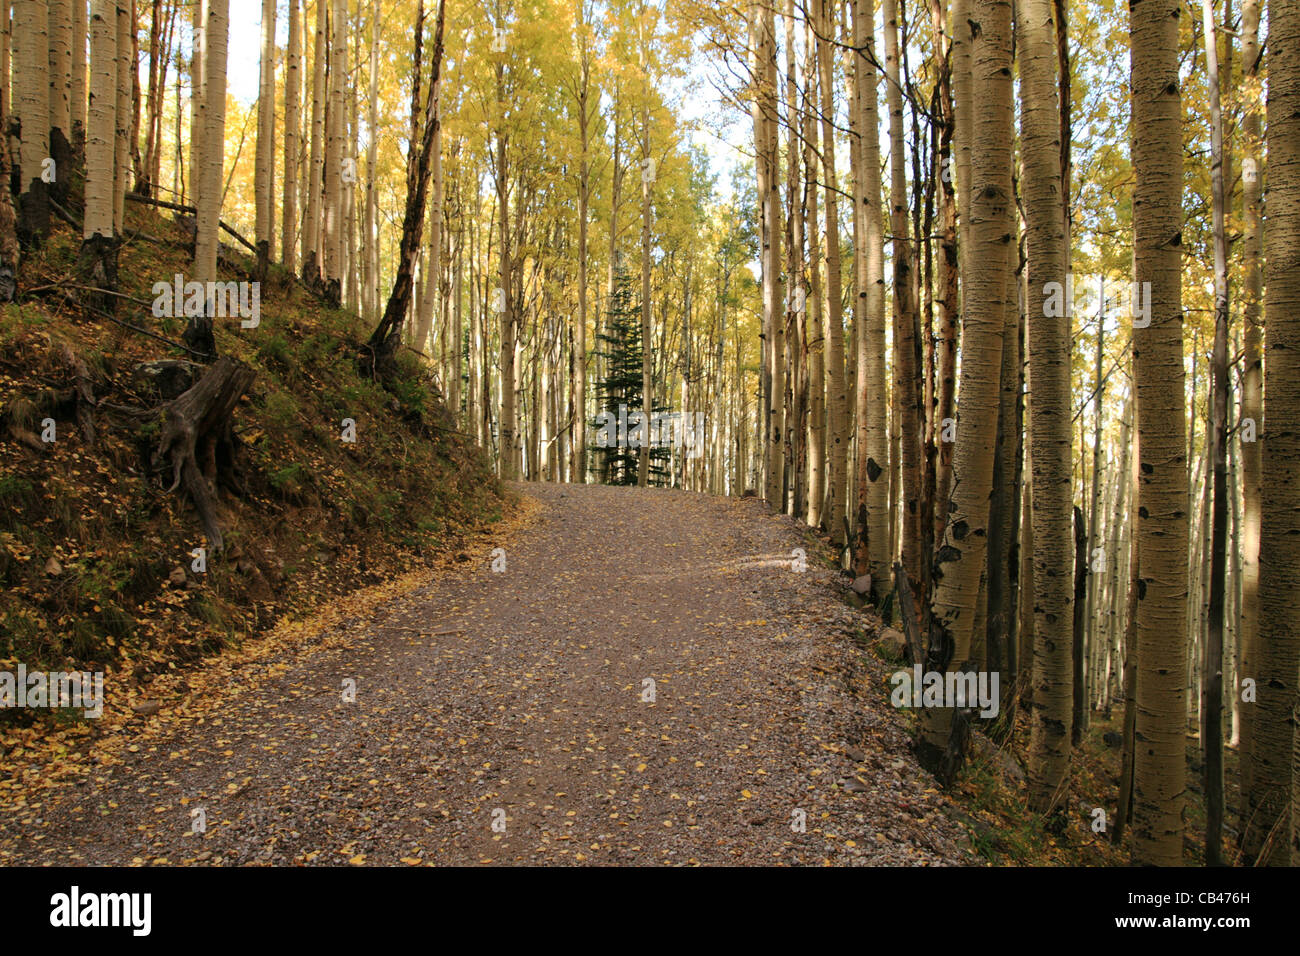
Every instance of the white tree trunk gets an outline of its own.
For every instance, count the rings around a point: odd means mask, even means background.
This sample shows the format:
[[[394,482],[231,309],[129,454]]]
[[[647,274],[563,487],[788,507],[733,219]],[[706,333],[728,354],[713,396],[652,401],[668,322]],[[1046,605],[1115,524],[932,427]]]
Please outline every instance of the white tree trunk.
[[[203,140],[196,190],[197,225],[194,271],[194,280],[201,282],[216,281],[219,227],[223,186],[226,75],[229,19],[228,14],[228,0],[208,0],[208,18],[205,26],[206,50],[204,69],[204,82],[207,92],[200,106]]]
[[[83,238],[89,239],[96,235],[107,237],[114,235],[113,208],[113,193],[115,160],[116,66],[116,0],[93,0],[89,22],[91,89],[99,92],[90,93],[85,151],[86,175]]]

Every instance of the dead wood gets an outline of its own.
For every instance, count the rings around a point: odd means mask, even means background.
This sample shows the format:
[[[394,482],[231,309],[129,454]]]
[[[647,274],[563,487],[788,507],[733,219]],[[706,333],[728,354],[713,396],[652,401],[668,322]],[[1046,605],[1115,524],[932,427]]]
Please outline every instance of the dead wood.
[[[216,360],[193,386],[163,407],[165,419],[159,446],[154,456],[155,468],[169,462],[172,470],[171,492],[183,484],[199,512],[212,555],[223,549],[223,538],[216,513],[216,498],[219,470],[232,471],[235,446],[231,423],[234,408],[255,377],[252,369],[230,358],[223,357]]]

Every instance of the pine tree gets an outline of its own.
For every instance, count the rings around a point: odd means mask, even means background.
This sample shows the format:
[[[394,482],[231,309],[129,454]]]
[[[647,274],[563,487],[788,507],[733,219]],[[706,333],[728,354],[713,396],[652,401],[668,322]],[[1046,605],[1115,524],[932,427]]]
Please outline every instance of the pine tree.
[[[618,440],[617,425],[621,409],[625,418],[630,418],[634,412],[646,412],[644,398],[642,328],[640,303],[633,297],[633,277],[620,266],[616,269],[612,294],[596,352],[603,360],[604,375],[596,381],[597,402],[600,413],[591,423],[600,436],[604,428],[606,441],[597,440],[589,445],[593,457],[595,470],[603,484],[634,486],[638,484],[640,449]],[[668,448],[652,445],[645,449],[648,462],[647,485],[666,485],[669,477]],[[659,405],[650,409],[652,414],[664,414],[668,409]],[[644,433],[649,438],[648,415]]]

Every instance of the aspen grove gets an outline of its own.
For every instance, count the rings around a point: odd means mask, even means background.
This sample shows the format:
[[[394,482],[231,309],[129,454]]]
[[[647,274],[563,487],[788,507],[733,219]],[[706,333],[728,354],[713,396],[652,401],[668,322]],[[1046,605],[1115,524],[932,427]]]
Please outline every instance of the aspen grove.
[[[276,433],[245,418],[264,406],[262,361],[302,395],[315,388],[285,314],[306,343],[340,313],[351,323],[311,359],[351,375],[326,427],[344,473],[368,454],[347,449],[386,415],[484,462],[469,486],[617,485],[628,503],[643,488],[727,499],[798,530],[872,642],[888,635],[914,759],[947,795],[972,794],[993,750],[1015,763],[1009,801],[1039,835],[1106,847],[1096,861],[1167,865],[1300,865],[1300,3],[1291,0],[367,0],[1,0],[0,297],[13,336],[94,319],[160,356],[148,374],[185,380],[158,402],[133,405],[71,351],[57,362],[65,430],[86,448],[128,434],[212,561],[240,567],[261,522],[231,510],[266,478],[277,500],[326,507],[297,463],[257,458]],[[0,393],[0,503],[49,443],[16,391]],[[14,526],[0,584],[19,593],[21,544],[58,574]],[[387,534],[387,504],[345,523]],[[397,442],[380,456],[393,472],[413,469]],[[338,551],[317,547],[305,562],[326,567]],[[370,419],[346,402],[376,394]],[[883,678],[861,692],[889,700]]]

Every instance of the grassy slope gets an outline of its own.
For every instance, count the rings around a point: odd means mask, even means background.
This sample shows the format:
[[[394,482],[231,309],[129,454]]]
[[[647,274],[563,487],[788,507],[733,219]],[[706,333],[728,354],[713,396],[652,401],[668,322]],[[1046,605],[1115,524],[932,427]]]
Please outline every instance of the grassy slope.
[[[505,502],[487,461],[468,437],[458,433],[415,354],[403,352],[400,375],[388,390],[358,375],[355,357],[370,328],[350,313],[328,309],[278,269],[262,287],[261,326],[251,330],[218,320],[217,349],[254,367],[257,377],[235,412],[234,427],[243,447],[247,497],[220,496],[227,551],[202,574],[192,572],[190,550],[206,544],[196,513],[183,492],[166,493],[171,477],[149,467],[159,424],[138,427],[98,409],[96,447],[86,445],[74,419],[68,353],[81,356],[92,375],[98,403],[152,409],[159,401],[132,384],[131,371],[140,361],[186,357],[182,352],[68,303],[65,296],[80,237],[61,222],[45,247],[25,261],[22,288],[37,290],[23,303],[0,307],[0,667],[101,669],[140,677],[190,661],[265,628],[287,612],[303,612],[355,588],[421,564],[438,551],[457,550],[461,536],[500,519]],[[120,291],[140,301],[121,301],[117,318],[177,341],[185,320],[152,316],[153,284],[190,271],[180,232],[170,219],[128,202],[128,227],[171,242],[128,241],[120,251]],[[37,451],[14,439],[14,427],[39,434],[45,417],[56,419],[57,441]],[[245,279],[252,260],[223,246],[222,279]],[[356,420],[356,444],[341,442],[343,418]]]

